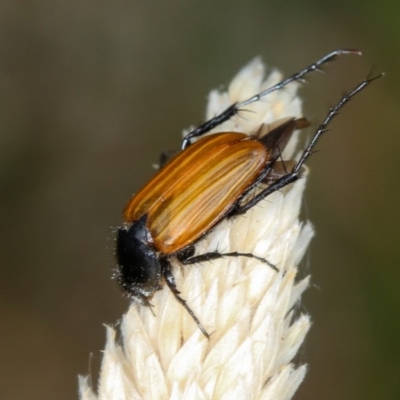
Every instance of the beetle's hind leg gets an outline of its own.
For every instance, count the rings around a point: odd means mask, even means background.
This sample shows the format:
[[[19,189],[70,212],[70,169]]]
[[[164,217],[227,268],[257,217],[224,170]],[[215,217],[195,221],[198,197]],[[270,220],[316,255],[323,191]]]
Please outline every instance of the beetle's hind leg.
[[[328,126],[332,120],[339,112],[341,108],[357,94],[375,80],[383,76],[381,73],[380,75],[366,79],[360,83],[349,93],[344,95],[336,105],[329,110],[322,124],[316,130],[311,140],[299,159],[291,170],[280,178],[279,178],[269,186],[253,197],[246,204],[236,204],[231,215],[239,215],[245,213],[265,198],[271,194],[296,181],[302,177],[300,172],[301,168],[313,152],[313,148],[318,140],[327,130]],[[265,175],[264,179],[268,177]],[[250,188],[255,186],[253,184]]]
[[[243,257],[252,258],[257,260],[266,264],[270,267],[277,272],[279,272],[278,268],[273,264],[267,260],[261,257],[255,255],[251,253],[232,252],[226,253],[221,253],[217,251],[209,252],[195,256],[186,257],[178,255],[178,259],[182,264],[187,265],[199,263],[206,261],[210,261],[222,258],[229,257]]]
[[[175,297],[178,302],[185,308],[206,338],[209,340],[210,336],[203,326],[200,321],[184,299],[180,296],[180,292],[177,288],[176,283],[174,277],[172,273],[170,264],[167,260],[163,260],[162,265],[162,274],[165,281],[167,285]]]
[[[290,83],[295,81],[302,80],[307,75],[312,72],[320,69],[325,64],[333,60],[340,55],[345,54],[352,54],[361,55],[361,52],[356,50],[340,49],[332,52],[323,57],[302,70],[294,74],[288,78],[265,90],[243,101],[233,104],[218,115],[205,122],[187,134],[182,141],[182,151],[191,144],[191,139],[205,134],[210,131],[215,127],[227,121],[238,113],[245,106],[258,101],[263,97],[273,92],[281,89]]]

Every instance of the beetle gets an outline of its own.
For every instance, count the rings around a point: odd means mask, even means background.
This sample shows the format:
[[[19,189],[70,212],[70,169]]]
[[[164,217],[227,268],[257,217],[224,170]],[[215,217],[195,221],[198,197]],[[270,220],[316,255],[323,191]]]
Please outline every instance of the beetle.
[[[268,89],[244,101],[232,105],[220,114],[199,126],[184,137],[181,150],[176,156],[160,169],[150,181],[130,199],[123,213],[124,224],[117,229],[116,246],[117,269],[115,276],[126,295],[143,306],[151,306],[150,302],[155,292],[162,289],[163,282],[167,285],[177,299],[186,309],[205,336],[209,339],[209,334],[186,302],[179,294],[172,271],[171,259],[175,258],[184,265],[226,257],[244,257],[255,258],[277,271],[277,267],[264,259],[250,253],[233,252],[229,253],[211,252],[194,256],[194,245],[224,219],[242,215],[272,193],[299,179],[301,168],[310,155],[315,144],[333,118],[348,101],[377,77],[364,80],[340,100],[336,106],[330,109],[324,121],[318,128],[298,161],[288,170],[288,163],[280,161],[281,154],[294,131],[309,125],[305,118],[285,118],[267,126],[263,125],[254,133],[223,132],[200,137],[237,114],[247,105],[257,101],[271,92],[281,89],[291,82],[302,79],[306,75],[342,54],[361,54],[354,50],[336,50],[299,72]],[[193,144],[193,138],[201,137]]]

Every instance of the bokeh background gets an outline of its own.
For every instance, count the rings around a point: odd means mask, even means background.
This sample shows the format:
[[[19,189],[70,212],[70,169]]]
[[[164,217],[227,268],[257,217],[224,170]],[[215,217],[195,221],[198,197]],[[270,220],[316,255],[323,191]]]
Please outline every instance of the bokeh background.
[[[312,273],[313,285],[304,298],[304,308],[311,312],[314,323],[301,357],[309,364],[309,373],[295,398],[313,400],[396,399],[399,393],[400,353],[400,223],[399,158],[400,132],[400,4],[396,1],[254,1],[117,1],[38,0],[28,3],[4,0],[0,4],[0,181],[1,185],[0,374],[0,399],[77,399],[77,375],[91,373],[95,384],[105,337],[104,323],[116,323],[128,305],[110,276],[113,265],[113,228],[121,222],[121,210],[130,195],[154,173],[151,167],[162,150],[177,148],[182,129],[201,122],[208,90],[227,83],[241,67],[256,55],[289,75],[337,47],[362,48],[365,57],[347,56],[330,65],[324,74],[314,74],[302,89],[306,116],[315,124],[323,118],[328,107],[372,70],[388,73],[350,103],[332,125],[333,130],[318,145],[319,152],[310,161],[311,173],[306,196],[305,213],[318,230],[303,267]]]

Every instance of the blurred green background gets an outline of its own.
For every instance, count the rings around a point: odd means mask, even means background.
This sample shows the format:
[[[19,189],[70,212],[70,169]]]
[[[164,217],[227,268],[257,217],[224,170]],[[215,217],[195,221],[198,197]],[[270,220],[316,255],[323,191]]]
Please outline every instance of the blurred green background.
[[[95,384],[105,336],[104,323],[114,324],[128,307],[115,282],[110,280],[113,261],[113,228],[121,222],[121,210],[131,194],[153,174],[151,164],[158,161],[159,152],[178,146],[182,129],[202,121],[208,90],[227,83],[242,66],[257,55],[289,75],[336,48],[360,48],[365,57],[346,56],[326,68],[326,74],[314,74],[302,89],[306,115],[315,124],[322,120],[328,107],[372,70],[388,73],[350,103],[332,125],[333,130],[318,145],[319,152],[310,159],[311,174],[306,195],[306,213],[318,231],[304,264],[311,272],[314,286],[306,293],[304,307],[311,313],[314,323],[301,358],[309,364],[309,373],[295,398],[313,400],[396,399],[399,395],[400,331],[399,158],[400,132],[400,3],[393,1],[243,1],[80,1],[38,0],[34,2],[1,1],[0,7],[0,109],[1,255],[0,308],[1,318],[0,399],[77,399],[77,375],[91,373]]]

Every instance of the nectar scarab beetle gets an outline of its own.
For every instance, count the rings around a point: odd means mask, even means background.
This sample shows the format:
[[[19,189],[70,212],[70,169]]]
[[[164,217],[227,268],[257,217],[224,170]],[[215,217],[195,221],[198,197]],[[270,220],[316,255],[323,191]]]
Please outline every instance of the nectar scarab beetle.
[[[161,168],[149,182],[131,198],[124,211],[124,224],[117,230],[116,246],[117,268],[115,276],[127,296],[143,305],[150,306],[150,301],[156,291],[162,289],[164,283],[168,286],[178,301],[184,306],[205,336],[209,337],[208,333],[184,299],[180,296],[173,275],[171,260],[175,259],[184,265],[192,264],[224,257],[245,257],[256,258],[277,271],[277,267],[265,259],[250,253],[233,252],[223,253],[217,251],[194,255],[194,245],[223,220],[242,215],[272,193],[299,179],[302,166],[310,155],[315,144],[333,118],[348,101],[376,78],[366,79],[358,85],[334,107],[330,109],[324,121],[318,128],[298,161],[282,161],[281,155],[293,132],[309,125],[305,118],[288,117],[267,125],[260,125],[256,131],[248,133],[232,132],[222,132],[200,137],[237,114],[246,106],[259,100],[270,93],[281,89],[291,82],[298,80],[341,54],[361,54],[353,50],[337,50],[283,81],[244,101],[231,105],[223,112],[187,134],[183,139],[181,151]],[[193,143],[193,139],[201,137]]]

